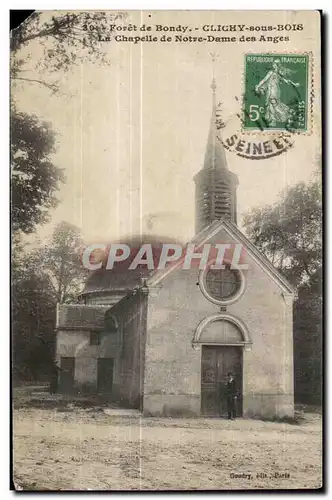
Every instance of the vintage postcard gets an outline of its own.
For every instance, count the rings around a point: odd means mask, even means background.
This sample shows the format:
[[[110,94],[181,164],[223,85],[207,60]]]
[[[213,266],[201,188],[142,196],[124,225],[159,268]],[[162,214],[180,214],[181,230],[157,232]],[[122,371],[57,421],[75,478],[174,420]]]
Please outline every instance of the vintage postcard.
[[[322,489],[322,231],[321,14],[317,11],[35,11],[11,31],[11,197],[12,267],[13,488],[17,490],[204,491]]]

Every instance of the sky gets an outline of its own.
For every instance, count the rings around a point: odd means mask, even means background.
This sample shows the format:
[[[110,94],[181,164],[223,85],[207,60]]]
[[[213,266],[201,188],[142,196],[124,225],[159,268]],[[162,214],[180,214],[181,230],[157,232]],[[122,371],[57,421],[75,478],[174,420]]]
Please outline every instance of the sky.
[[[53,212],[50,223],[39,228],[33,237],[46,238],[58,221],[65,220],[79,227],[86,242],[95,243],[120,239],[128,234],[153,233],[187,242],[194,234],[195,212],[193,176],[202,168],[209,129],[212,106],[211,80],[214,72],[217,85],[217,99],[223,104],[223,118],[226,123],[224,134],[242,129],[237,115],[241,110],[245,53],[312,52],[313,110],[310,133],[294,137],[294,147],[277,157],[258,161],[241,158],[233,152],[226,152],[228,166],[238,177],[238,218],[241,226],[242,215],[253,207],[276,202],[281,190],[300,181],[308,181],[317,167],[320,150],[320,96],[319,65],[320,49],[316,21],[303,12],[279,13],[280,22],[304,23],[304,31],[290,33],[291,41],[287,46],[273,43],[166,43],[104,42],[103,46],[111,63],[105,66],[86,62],[75,67],[68,73],[59,73],[55,76],[61,80],[61,92],[56,96],[40,85],[23,82],[13,87],[13,95],[20,110],[32,113],[51,124],[57,135],[57,151],[53,158],[55,164],[64,170],[66,181],[58,191],[59,205]],[[272,13],[162,11],[150,12],[130,11],[126,23],[172,26],[187,25],[202,35],[202,25],[254,23],[258,25],[270,24]],[[30,56],[25,68],[29,77],[53,78],[34,70],[35,63],[43,55],[39,43],[33,40],[24,53]],[[215,62],[210,57],[213,50]],[[263,139],[257,135],[254,140]]]

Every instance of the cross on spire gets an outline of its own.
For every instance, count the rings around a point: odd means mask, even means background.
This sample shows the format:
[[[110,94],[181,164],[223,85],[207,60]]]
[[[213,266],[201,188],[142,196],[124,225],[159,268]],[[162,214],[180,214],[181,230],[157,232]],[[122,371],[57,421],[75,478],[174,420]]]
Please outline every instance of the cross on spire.
[[[215,63],[218,56],[216,53],[214,53],[210,52],[211,59],[212,63],[212,79],[211,88],[213,92],[214,97],[216,92],[216,87],[215,70]]]
[[[222,144],[218,132],[221,127],[222,129],[222,121],[217,109],[216,88],[217,88],[215,74],[215,64],[218,54],[210,52],[212,63],[213,75],[211,87],[212,91],[212,112],[207,146],[204,163],[204,168],[211,169],[227,169],[227,163],[223,145]]]

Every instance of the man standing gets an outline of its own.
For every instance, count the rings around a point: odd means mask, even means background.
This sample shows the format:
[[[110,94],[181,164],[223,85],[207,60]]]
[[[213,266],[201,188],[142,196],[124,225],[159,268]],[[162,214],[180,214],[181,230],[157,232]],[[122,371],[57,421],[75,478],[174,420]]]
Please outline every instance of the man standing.
[[[237,398],[236,389],[236,382],[234,377],[232,373],[230,371],[227,375],[226,390],[227,405],[228,419],[235,419],[236,417],[236,402]]]
[[[55,361],[53,361],[51,366],[50,381],[50,392],[52,393],[56,393],[58,389],[58,383],[59,373],[61,370],[60,368]]]

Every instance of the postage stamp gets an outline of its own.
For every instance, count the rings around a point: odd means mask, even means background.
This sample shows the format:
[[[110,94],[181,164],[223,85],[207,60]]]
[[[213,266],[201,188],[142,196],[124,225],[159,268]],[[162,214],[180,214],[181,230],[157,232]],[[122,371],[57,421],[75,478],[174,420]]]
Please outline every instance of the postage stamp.
[[[308,87],[309,54],[270,54],[245,54],[245,77],[243,111],[243,129],[249,131],[262,130],[269,130],[301,132],[307,132],[310,107]]]

